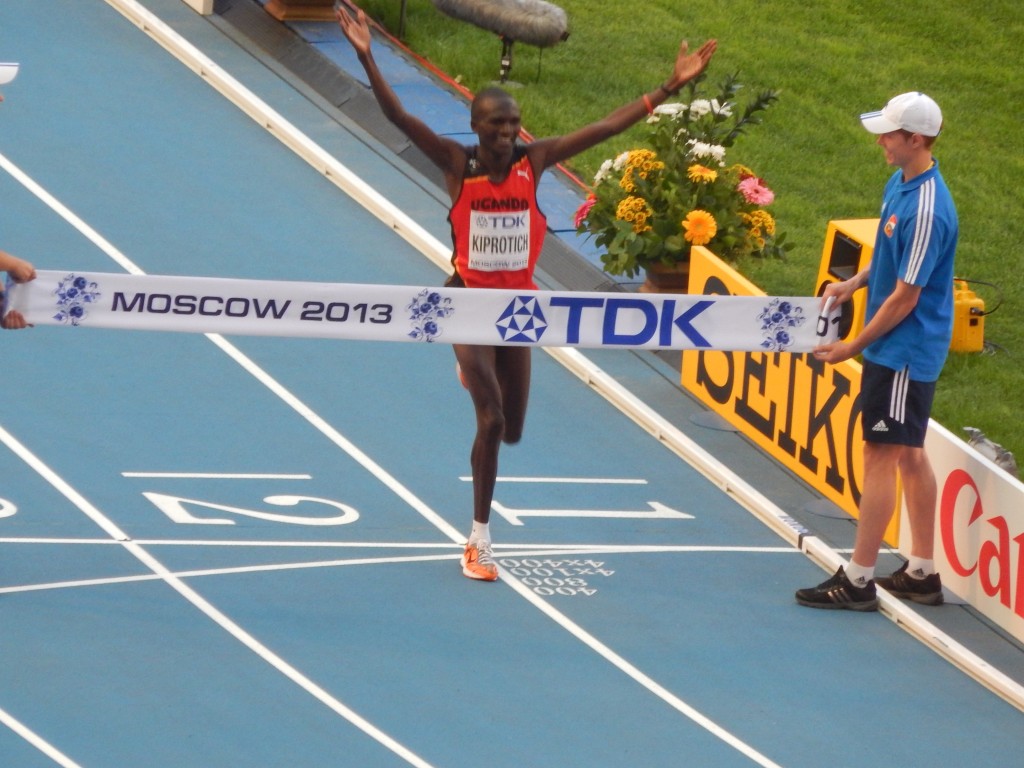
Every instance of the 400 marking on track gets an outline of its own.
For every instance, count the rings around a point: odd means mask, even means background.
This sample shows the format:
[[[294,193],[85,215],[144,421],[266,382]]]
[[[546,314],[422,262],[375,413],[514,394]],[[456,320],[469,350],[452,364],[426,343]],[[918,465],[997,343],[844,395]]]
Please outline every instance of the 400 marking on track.
[[[605,562],[586,559],[541,559],[527,558],[521,559],[501,558],[499,564],[535,593],[542,596],[593,596],[599,590],[591,584],[595,579],[611,577],[615,570],[605,569]]]

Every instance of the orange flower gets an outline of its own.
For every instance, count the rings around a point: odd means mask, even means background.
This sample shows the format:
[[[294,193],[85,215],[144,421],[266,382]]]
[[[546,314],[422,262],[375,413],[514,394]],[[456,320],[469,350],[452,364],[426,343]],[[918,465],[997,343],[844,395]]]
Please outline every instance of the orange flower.
[[[687,176],[690,181],[694,183],[710,183],[715,181],[718,175],[716,171],[700,164],[693,164],[687,170]]]
[[[685,231],[684,239],[694,245],[705,245],[713,239],[717,232],[717,224],[713,216],[706,211],[697,209],[689,212],[682,222],[682,226]]]

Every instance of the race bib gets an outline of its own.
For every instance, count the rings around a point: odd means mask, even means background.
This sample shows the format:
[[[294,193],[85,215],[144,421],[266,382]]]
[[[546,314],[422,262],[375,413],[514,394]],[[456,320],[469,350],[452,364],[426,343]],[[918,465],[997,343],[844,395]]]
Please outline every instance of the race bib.
[[[470,216],[470,234],[468,260],[468,265],[471,269],[485,272],[525,270],[529,267],[530,227],[530,211],[507,212],[495,213],[475,211]]]

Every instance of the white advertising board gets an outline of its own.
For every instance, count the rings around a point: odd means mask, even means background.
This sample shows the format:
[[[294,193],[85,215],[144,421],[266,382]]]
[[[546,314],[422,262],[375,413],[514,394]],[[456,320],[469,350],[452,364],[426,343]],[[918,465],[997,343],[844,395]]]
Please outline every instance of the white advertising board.
[[[1024,483],[976,451],[946,429],[932,420],[925,446],[936,474],[938,489],[938,504],[936,524],[935,560],[944,585],[1019,640],[1024,641]],[[901,516],[900,550],[911,547],[905,507]]]

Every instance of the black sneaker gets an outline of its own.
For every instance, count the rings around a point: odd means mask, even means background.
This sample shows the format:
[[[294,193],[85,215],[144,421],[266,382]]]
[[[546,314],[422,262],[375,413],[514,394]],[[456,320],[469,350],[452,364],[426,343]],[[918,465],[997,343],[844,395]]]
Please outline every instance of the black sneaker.
[[[853,585],[846,575],[841,565],[835,575],[828,580],[815,587],[798,590],[795,594],[798,603],[808,607],[830,609],[844,609],[856,611],[877,611],[879,603],[876,594],[874,581],[869,581],[865,587],[860,588]]]
[[[877,585],[896,597],[927,605],[941,605],[944,601],[940,578],[938,572],[919,579],[913,577],[907,573],[909,563],[904,563],[902,567],[887,577],[881,577],[876,580]]]

